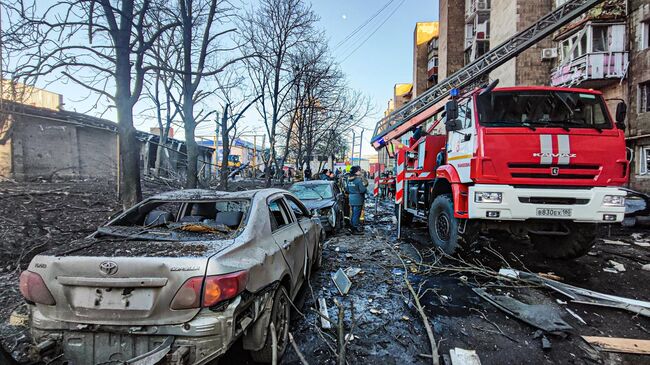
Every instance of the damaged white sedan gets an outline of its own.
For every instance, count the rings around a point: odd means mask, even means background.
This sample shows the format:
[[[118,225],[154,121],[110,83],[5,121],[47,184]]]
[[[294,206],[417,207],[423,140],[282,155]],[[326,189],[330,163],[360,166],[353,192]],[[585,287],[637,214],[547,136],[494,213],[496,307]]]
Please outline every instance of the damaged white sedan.
[[[275,327],[278,358],[282,355],[288,343],[290,304],[313,269],[320,265],[323,231],[319,219],[311,217],[310,213],[295,196],[285,190],[265,189],[232,193],[203,190],[188,190],[165,193],[151,197],[114,218],[88,238],[46,252],[35,257],[20,277],[20,291],[30,305],[31,316],[30,322],[35,351],[45,363],[94,364],[204,364],[224,354],[236,339],[243,337],[243,346],[257,362],[271,362],[273,347],[269,328]]]

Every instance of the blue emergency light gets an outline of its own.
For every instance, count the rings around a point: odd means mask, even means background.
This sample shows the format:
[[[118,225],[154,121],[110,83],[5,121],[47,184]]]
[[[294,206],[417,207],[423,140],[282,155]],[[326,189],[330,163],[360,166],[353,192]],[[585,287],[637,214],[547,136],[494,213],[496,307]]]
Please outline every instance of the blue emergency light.
[[[450,90],[450,96],[453,97],[458,97],[460,94],[460,90],[458,88],[454,88]]]

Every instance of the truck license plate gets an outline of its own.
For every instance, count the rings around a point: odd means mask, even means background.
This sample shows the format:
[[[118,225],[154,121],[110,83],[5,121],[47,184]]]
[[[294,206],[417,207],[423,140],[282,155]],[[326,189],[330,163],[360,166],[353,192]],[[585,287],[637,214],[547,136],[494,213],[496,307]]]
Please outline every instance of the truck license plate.
[[[536,213],[537,216],[544,217],[570,217],[572,213],[572,209],[565,209],[557,208],[559,209],[547,208],[537,208]]]

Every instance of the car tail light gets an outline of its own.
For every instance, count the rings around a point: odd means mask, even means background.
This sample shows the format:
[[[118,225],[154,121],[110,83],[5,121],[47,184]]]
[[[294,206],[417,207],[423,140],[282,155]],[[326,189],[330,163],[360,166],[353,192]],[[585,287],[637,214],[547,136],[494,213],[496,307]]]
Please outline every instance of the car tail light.
[[[55,301],[51,293],[40,275],[36,273],[26,270],[21,273],[20,278],[20,283],[19,285],[21,294],[29,301],[36,303],[47,305],[54,305]]]
[[[248,274],[245,270],[229,274],[203,277],[193,277],[185,281],[174,297],[170,305],[171,309],[176,310],[198,308],[202,306],[207,307],[213,306],[220,302],[234,297],[243,291],[247,282]],[[203,300],[200,299],[202,294]]]
[[[172,300],[170,307],[175,310],[186,309],[199,308],[201,301],[201,292],[203,281],[203,276],[199,277],[192,277],[185,281]]]
[[[204,307],[208,307],[213,306],[222,301],[233,298],[243,291],[247,283],[248,275],[247,271],[240,271],[231,274],[212,276],[207,276],[205,280],[203,302],[202,301]]]

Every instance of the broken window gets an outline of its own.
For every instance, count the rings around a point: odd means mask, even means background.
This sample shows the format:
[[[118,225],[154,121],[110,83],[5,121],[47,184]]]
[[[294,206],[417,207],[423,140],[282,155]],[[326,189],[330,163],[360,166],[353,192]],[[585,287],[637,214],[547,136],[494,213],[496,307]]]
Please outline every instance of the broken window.
[[[289,195],[285,195],[285,197],[289,205],[289,206],[298,220],[305,218],[310,217],[310,213],[299,203],[291,196]]]
[[[639,113],[643,113],[650,112],[650,82],[640,83],[638,89],[638,93]]]
[[[275,231],[291,223],[291,218],[286,208],[282,202],[282,199],[277,199],[269,203],[269,211],[271,226],[271,230]]]
[[[608,34],[609,26],[592,26],[592,36],[593,40],[592,45],[592,52],[609,52],[609,38]]]
[[[639,167],[638,174],[641,175],[647,175],[650,170],[650,146],[642,146],[640,149]]]
[[[107,225],[98,229],[98,233],[102,235],[148,240],[174,241],[195,240],[197,234],[213,235],[215,239],[222,239],[226,237],[234,237],[242,231],[238,228],[244,227],[250,208],[250,201],[246,199],[230,199],[226,200],[187,201],[168,201],[150,200],[135,206]]]

